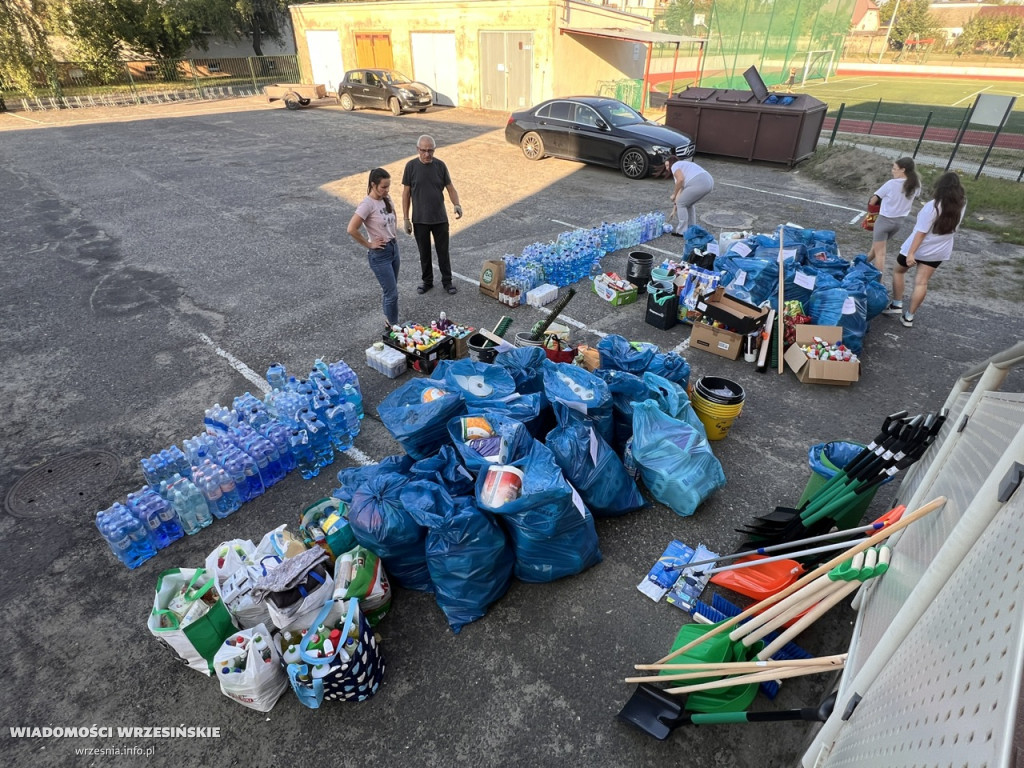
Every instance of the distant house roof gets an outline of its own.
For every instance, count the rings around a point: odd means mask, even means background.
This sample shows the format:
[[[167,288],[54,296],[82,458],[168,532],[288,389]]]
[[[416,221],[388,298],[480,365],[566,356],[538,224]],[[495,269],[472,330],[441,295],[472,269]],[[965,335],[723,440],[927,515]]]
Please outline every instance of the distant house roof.
[[[857,26],[869,11],[879,11],[878,5],[872,0],[856,0],[852,20],[852,25]]]
[[[1019,16],[1018,17],[1024,18],[1024,6],[1018,5],[1012,6],[1005,5],[1001,6],[986,6],[981,8],[977,15],[983,17]]]
[[[960,4],[952,5],[945,5],[932,3],[929,7],[929,11],[937,23],[939,27],[947,29],[962,28],[973,18],[986,9],[982,6],[973,4],[969,5]]]

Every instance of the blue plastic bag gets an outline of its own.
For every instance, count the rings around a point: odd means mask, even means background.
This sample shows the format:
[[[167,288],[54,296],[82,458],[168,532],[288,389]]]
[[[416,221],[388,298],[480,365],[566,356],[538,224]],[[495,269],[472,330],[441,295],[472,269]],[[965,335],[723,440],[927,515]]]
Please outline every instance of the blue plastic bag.
[[[634,436],[632,446],[633,457],[640,470],[644,483],[653,496],[682,516],[692,515],[700,504],[715,491],[725,485],[726,481],[720,462],[714,455],[707,439],[686,422],[674,419],[662,412],[653,399],[634,406]]]
[[[658,348],[654,344],[642,343],[632,344],[622,336],[610,334],[599,341],[597,345],[600,361],[600,368],[625,371],[637,375],[642,374],[648,367]]]
[[[526,457],[535,441],[524,424],[498,411],[484,411],[477,414],[456,417],[450,420],[447,427],[452,442],[460,457],[465,468],[475,477],[481,470],[494,463],[509,464]],[[487,426],[502,446],[501,460],[489,461],[470,443],[476,436],[480,438],[481,420],[485,421]]]
[[[653,396],[641,376],[624,371],[599,368],[593,373],[605,382],[612,396],[613,414],[613,438],[612,447],[621,458],[625,445],[632,434],[633,402],[641,402]]]
[[[333,491],[332,497],[339,499],[347,505],[351,504],[353,494],[358,486],[377,474],[393,472],[404,475],[412,466],[415,461],[404,453],[387,457],[377,464],[347,468],[338,472],[337,478],[341,486]]]
[[[411,518],[426,529],[425,554],[436,602],[444,613],[453,632],[458,634],[463,626],[485,615],[487,608],[505,594],[511,582],[514,564],[514,554],[505,533],[491,515],[477,508],[471,496],[454,500],[444,488],[432,482],[419,480],[407,483],[401,494],[402,501]]]
[[[490,411],[500,412],[515,420],[523,423],[534,437],[538,437],[540,429],[541,405],[543,397],[539,392],[526,395],[513,394],[509,399],[497,400],[467,401],[468,414],[472,415]]]
[[[670,417],[684,421],[696,429],[706,439],[706,428],[695,412],[689,399],[686,389],[679,384],[649,372],[644,374],[644,380],[652,394],[651,399],[658,403],[660,409]]]
[[[446,425],[449,419],[466,412],[465,401],[459,392],[446,392],[438,381],[430,379],[413,379],[390,393],[379,405],[377,410],[383,424],[413,459],[422,459],[434,454],[448,439]]]
[[[872,264],[867,259],[866,254],[858,254],[842,282],[843,287],[850,289],[857,285],[862,286],[866,295],[866,316],[869,321],[884,311],[888,305],[889,301],[888,291],[881,281],[882,273]]]
[[[590,419],[572,410],[562,403],[556,403],[554,409],[559,425],[549,433],[545,444],[550,449],[568,482],[574,487],[595,517],[616,517],[644,506],[645,502],[633,479],[626,471],[620,459],[594,428]]]
[[[843,329],[843,344],[859,356],[863,346],[863,338],[867,331],[866,293],[863,288],[854,285],[852,290],[841,287],[830,290],[815,291],[805,306],[805,312],[811,317],[815,324],[839,326]]]
[[[476,502],[481,509],[492,512],[502,519],[511,539],[515,556],[515,576],[524,582],[545,583],[582,572],[602,560],[593,516],[580,501],[582,510],[574,503],[572,489],[565,479],[550,450],[535,440],[526,458],[510,463],[524,474],[521,496],[493,508],[482,502],[488,472],[482,471],[477,478]]]
[[[613,412],[611,393],[602,379],[578,366],[562,363],[554,363],[546,360],[541,364],[546,396],[550,402],[562,401],[593,419],[596,427],[603,438],[610,444],[614,441]]]
[[[408,469],[415,480],[430,480],[441,484],[451,496],[473,495],[475,488],[475,478],[461,463],[459,455],[454,446],[444,444],[434,456],[416,462]]]
[[[522,347],[498,354],[495,359],[495,363],[505,369],[515,382],[515,389],[519,394],[524,395],[535,393],[543,393],[543,382],[541,374],[541,363],[547,359],[544,350],[540,347]],[[548,404],[543,400],[541,404],[542,409]]]
[[[770,258],[762,258],[756,254],[764,252],[760,249],[749,256],[744,257],[729,255],[716,259],[715,269],[726,273],[722,276],[721,285],[726,287],[729,294],[758,306],[775,291],[777,294],[778,276],[777,249]]]
[[[392,472],[373,476],[356,489],[349,509],[348,518],[353,535],[360,544],[378,555],[383,562],[387,573],[399,584],[408,589],[430,592],[433,588],[427,568],[424,546],[426,531],[408,515],[401,500],[401,493],[408,481],[406,477]]]
[[[673,351],[666,353],[656,353],[646,371],[680,384],[685,388],[689,386],[690,366],[684,357]]]
[[[516,383],[510,374],[502,367],[473,361],[467,358],[455,361],[445,360],[441,361],[431,376],[432,379],[444,381],[446,390],[460,392],[467,404],[490,400],[501,400],[513,397],[516,392]]]

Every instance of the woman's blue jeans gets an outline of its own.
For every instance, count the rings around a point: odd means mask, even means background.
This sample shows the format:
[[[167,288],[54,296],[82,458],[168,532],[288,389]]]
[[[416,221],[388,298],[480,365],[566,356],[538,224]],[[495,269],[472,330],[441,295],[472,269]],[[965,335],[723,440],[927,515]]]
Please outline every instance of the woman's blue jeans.
[[[400,258],[397,240],[393,240],[380,249],[369,250],[367,254],[369,265],[376,277],[383,291],[382,308],[388,323],[393,325],[398,323],[398,286],[397,282],[400,264]]]

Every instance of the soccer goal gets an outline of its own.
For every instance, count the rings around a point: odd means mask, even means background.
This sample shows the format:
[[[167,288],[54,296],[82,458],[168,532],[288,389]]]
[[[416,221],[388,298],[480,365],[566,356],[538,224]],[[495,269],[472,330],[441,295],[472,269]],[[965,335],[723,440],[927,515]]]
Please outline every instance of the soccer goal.
[[[835,49],[808,51],[805,57],[801,75],[801,85],[805,85],[808,80],[817,79],[823,79],[826,83],[833,72],[836,54]]]

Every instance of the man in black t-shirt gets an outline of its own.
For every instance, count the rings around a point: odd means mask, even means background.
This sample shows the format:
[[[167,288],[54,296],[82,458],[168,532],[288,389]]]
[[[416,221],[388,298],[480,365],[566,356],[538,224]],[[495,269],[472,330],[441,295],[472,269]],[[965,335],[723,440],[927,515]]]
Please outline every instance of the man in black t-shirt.
[[[443,286],[449,294],[455,294],[457,289],[453,286],[449,250],[449,224],[444,202],[445,189],[453,205],[456,219],[461,218],[463,211],[446,165],[434,157],[436,145],[432,137],[423,134],[417,141],[418,157],[409,161],[405,167],[402,179],[402,207],[406,232],[414,235],[419,253],[421,268],[421,283],[416,289],[421,295],[433,287],[433,274],[431,250],[431,236],[435,246]],[[412,207],[412,218],[410,218],[410,203]]]

